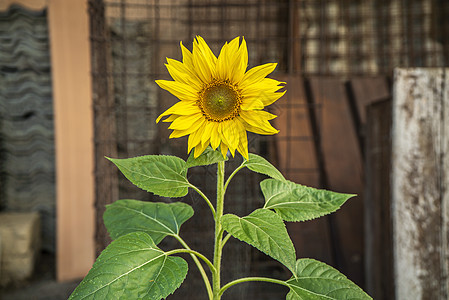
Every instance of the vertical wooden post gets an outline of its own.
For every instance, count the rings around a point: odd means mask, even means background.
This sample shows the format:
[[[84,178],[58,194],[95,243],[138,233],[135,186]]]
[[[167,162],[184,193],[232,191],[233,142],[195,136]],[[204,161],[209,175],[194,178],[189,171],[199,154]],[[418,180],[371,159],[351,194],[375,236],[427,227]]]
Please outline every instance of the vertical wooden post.
[[[94,258],[94,161],[93,128],[90,62],[89,27],[87,1],[73,0],[48,0],[48,15],[50,35],[53,89],[56,159],[57,201],[57,280],[69,280],[85,276],[92,265]]]
[[[114,96],[113,85],[111,55],[109,29],[106,23],[104,2],[101,0],[89,0],[90,22],[92,53],[92,72],[95,74],[92,82],[93,92],[94,122],[96,144],[95,145],[95,188],[96,192],[95,199],[96,223],[95,237],[96,249],[96,255],[99,255],[104,248],[111,242],[109,235],[103,222],[103,216],[106,206],[119,198],[117,168],[103,156],[113,157],[117,157],[116,125]]]
[[[449,113],[449,69],[396,69],[395,74],[394,89],[392,147],[392,213],[393,219],[396,297],[398,300],[407,299],[448,299],[448,243],[449,225],[448,221],[449,191]]]

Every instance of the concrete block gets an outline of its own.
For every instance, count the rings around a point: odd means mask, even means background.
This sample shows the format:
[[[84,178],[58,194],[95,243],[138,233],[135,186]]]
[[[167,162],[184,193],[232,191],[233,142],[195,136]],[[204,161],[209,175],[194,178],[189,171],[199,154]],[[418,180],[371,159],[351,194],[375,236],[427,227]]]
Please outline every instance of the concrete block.
[[[21,281],[26,279],[32,275],[37,257],[40,252],[40,245],[41,241],[40,236],[41,232],[40,227],[40,218],[39,214],[35,212],[27,213],[16,213],[9,212],[0,214],[0,286],[4,286],[10,283]]]

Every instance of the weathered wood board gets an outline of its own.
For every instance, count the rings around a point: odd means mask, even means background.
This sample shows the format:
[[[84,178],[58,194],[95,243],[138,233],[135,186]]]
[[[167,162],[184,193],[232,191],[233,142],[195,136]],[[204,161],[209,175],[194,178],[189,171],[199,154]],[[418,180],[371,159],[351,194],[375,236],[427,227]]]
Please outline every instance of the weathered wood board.
[[[392,165],[392,211],[394,234],[394,251],[396,296],[397,300],[408,299],[448,299],[448,243],[449,225],[448,221],[449,191],[449,76],[449,69],[395,69],[393,98]]]
[[[318,106],[315,112],[318,125],[322,159],[324,163],[324,171],[325,175],[324,186],[328,189],[345,193],[353,193],[359,195],[350,200],[338,211],[330,216],[332,234],[334,238],[334,248],[337,268],[359,285],[363,285],[363,185],[363,165],[362,156],[353,117],[344,86],[344,82],[337,78],[327,77],[318,77],[310,79],[310,87],[314,103]]]

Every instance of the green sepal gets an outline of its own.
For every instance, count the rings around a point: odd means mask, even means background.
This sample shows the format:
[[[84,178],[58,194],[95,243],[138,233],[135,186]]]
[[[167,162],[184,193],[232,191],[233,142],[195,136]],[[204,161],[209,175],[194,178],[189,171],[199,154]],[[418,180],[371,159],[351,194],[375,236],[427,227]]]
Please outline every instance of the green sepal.
[[[277,214],[272,211],[265,209],[257,209],[248,216],[241,218],[235,215],[227,214],[222,217],[222,225],[225,230],[234,237],[251,245],[280,262],[293,272],[295,269],[296,255],[294,246],[289,236],[283,221]]]
[[[116,165],[128,180],[138,187],[146,191],[165,197],[182,197],[187,195],[190,184],[186,177],[187,171],[185,161],[175,156],[157,155],[146,155],[148,156],[143,156],[125,159],[117,159],[107,158]]]
[[[270,177],[281,181],[285,180],[285,179],[281,172],[278,170],[270,163],[264,158],[255,154],[251,153],[249,153],[249,159],[244,161],[243,165],[245,166],[252,171],[266,175]]]
[[[179,257],[173,257],[169,256],[155,245],[153,241],[148,234],[141,232],[134,232],[121,237],[111,243],[100,255],[89,272],[86,276],[70,296],[68,300],[83,299],[140,299],[159,300],[165,298],[176,290],[182,283],[186,276],[188,268],[186,261]]]
[[[194,212],[192,207],[187,204],[180,202],[171,203],[149,202],[125,199],[127,200],[119,200],[106,206],[106,210],[103,216],[105,225],[112,239],[116,239],[131,232],[144,232],[148,234],[157,245],[162,239],[168,235],[174,236],[179,234],[180,227],[186,221],[193,216]]]
[[[350,198],[356,196],[352,194],[344,194],[305,186],[289,181],[282,181],[271,179],[266,179],[260,183],[261,189],[265,199],[265,203],[264,208],[275,210],[283,220],[296,222],[309,220],[323,216],[334,212],[338,209]]]
[[[305,299],[316,300],[328,300],[332,299],[337,300],[367,300],[372,298],[368,295],[359,287],[338,271],[324,263],[311,259],[297,259],[295,277],[293,277],[289,280],[285,282],[290,286],[290,291],[287,295],[286,300],[301,300]]]
[[[191,151],[189,158],[187,160],[186,164],[186,168],[190,168],[192,167],[209,165],[214,164],[220,162],[226,161],[229,159],[223,157],[223,156],[220,151],[216,150],[214,150],[210,147],[207,147],[204,151],[199,157],[195,158],[194,157],[194,151]]]

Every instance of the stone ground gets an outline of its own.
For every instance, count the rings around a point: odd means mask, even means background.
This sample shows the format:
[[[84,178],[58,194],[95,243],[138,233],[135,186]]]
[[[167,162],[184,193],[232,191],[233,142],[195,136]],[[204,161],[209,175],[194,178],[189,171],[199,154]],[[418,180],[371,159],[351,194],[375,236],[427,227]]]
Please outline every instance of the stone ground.
[[[54,255],[46,253],[42,253],[41,257],[37,265],[33,277],[25,282],[15,284],[15,285],[0,289],[0,300],[66,300],[74,289],[78,285],[79,281],[62,283],[57,282],[55,278],[55,262]]]

